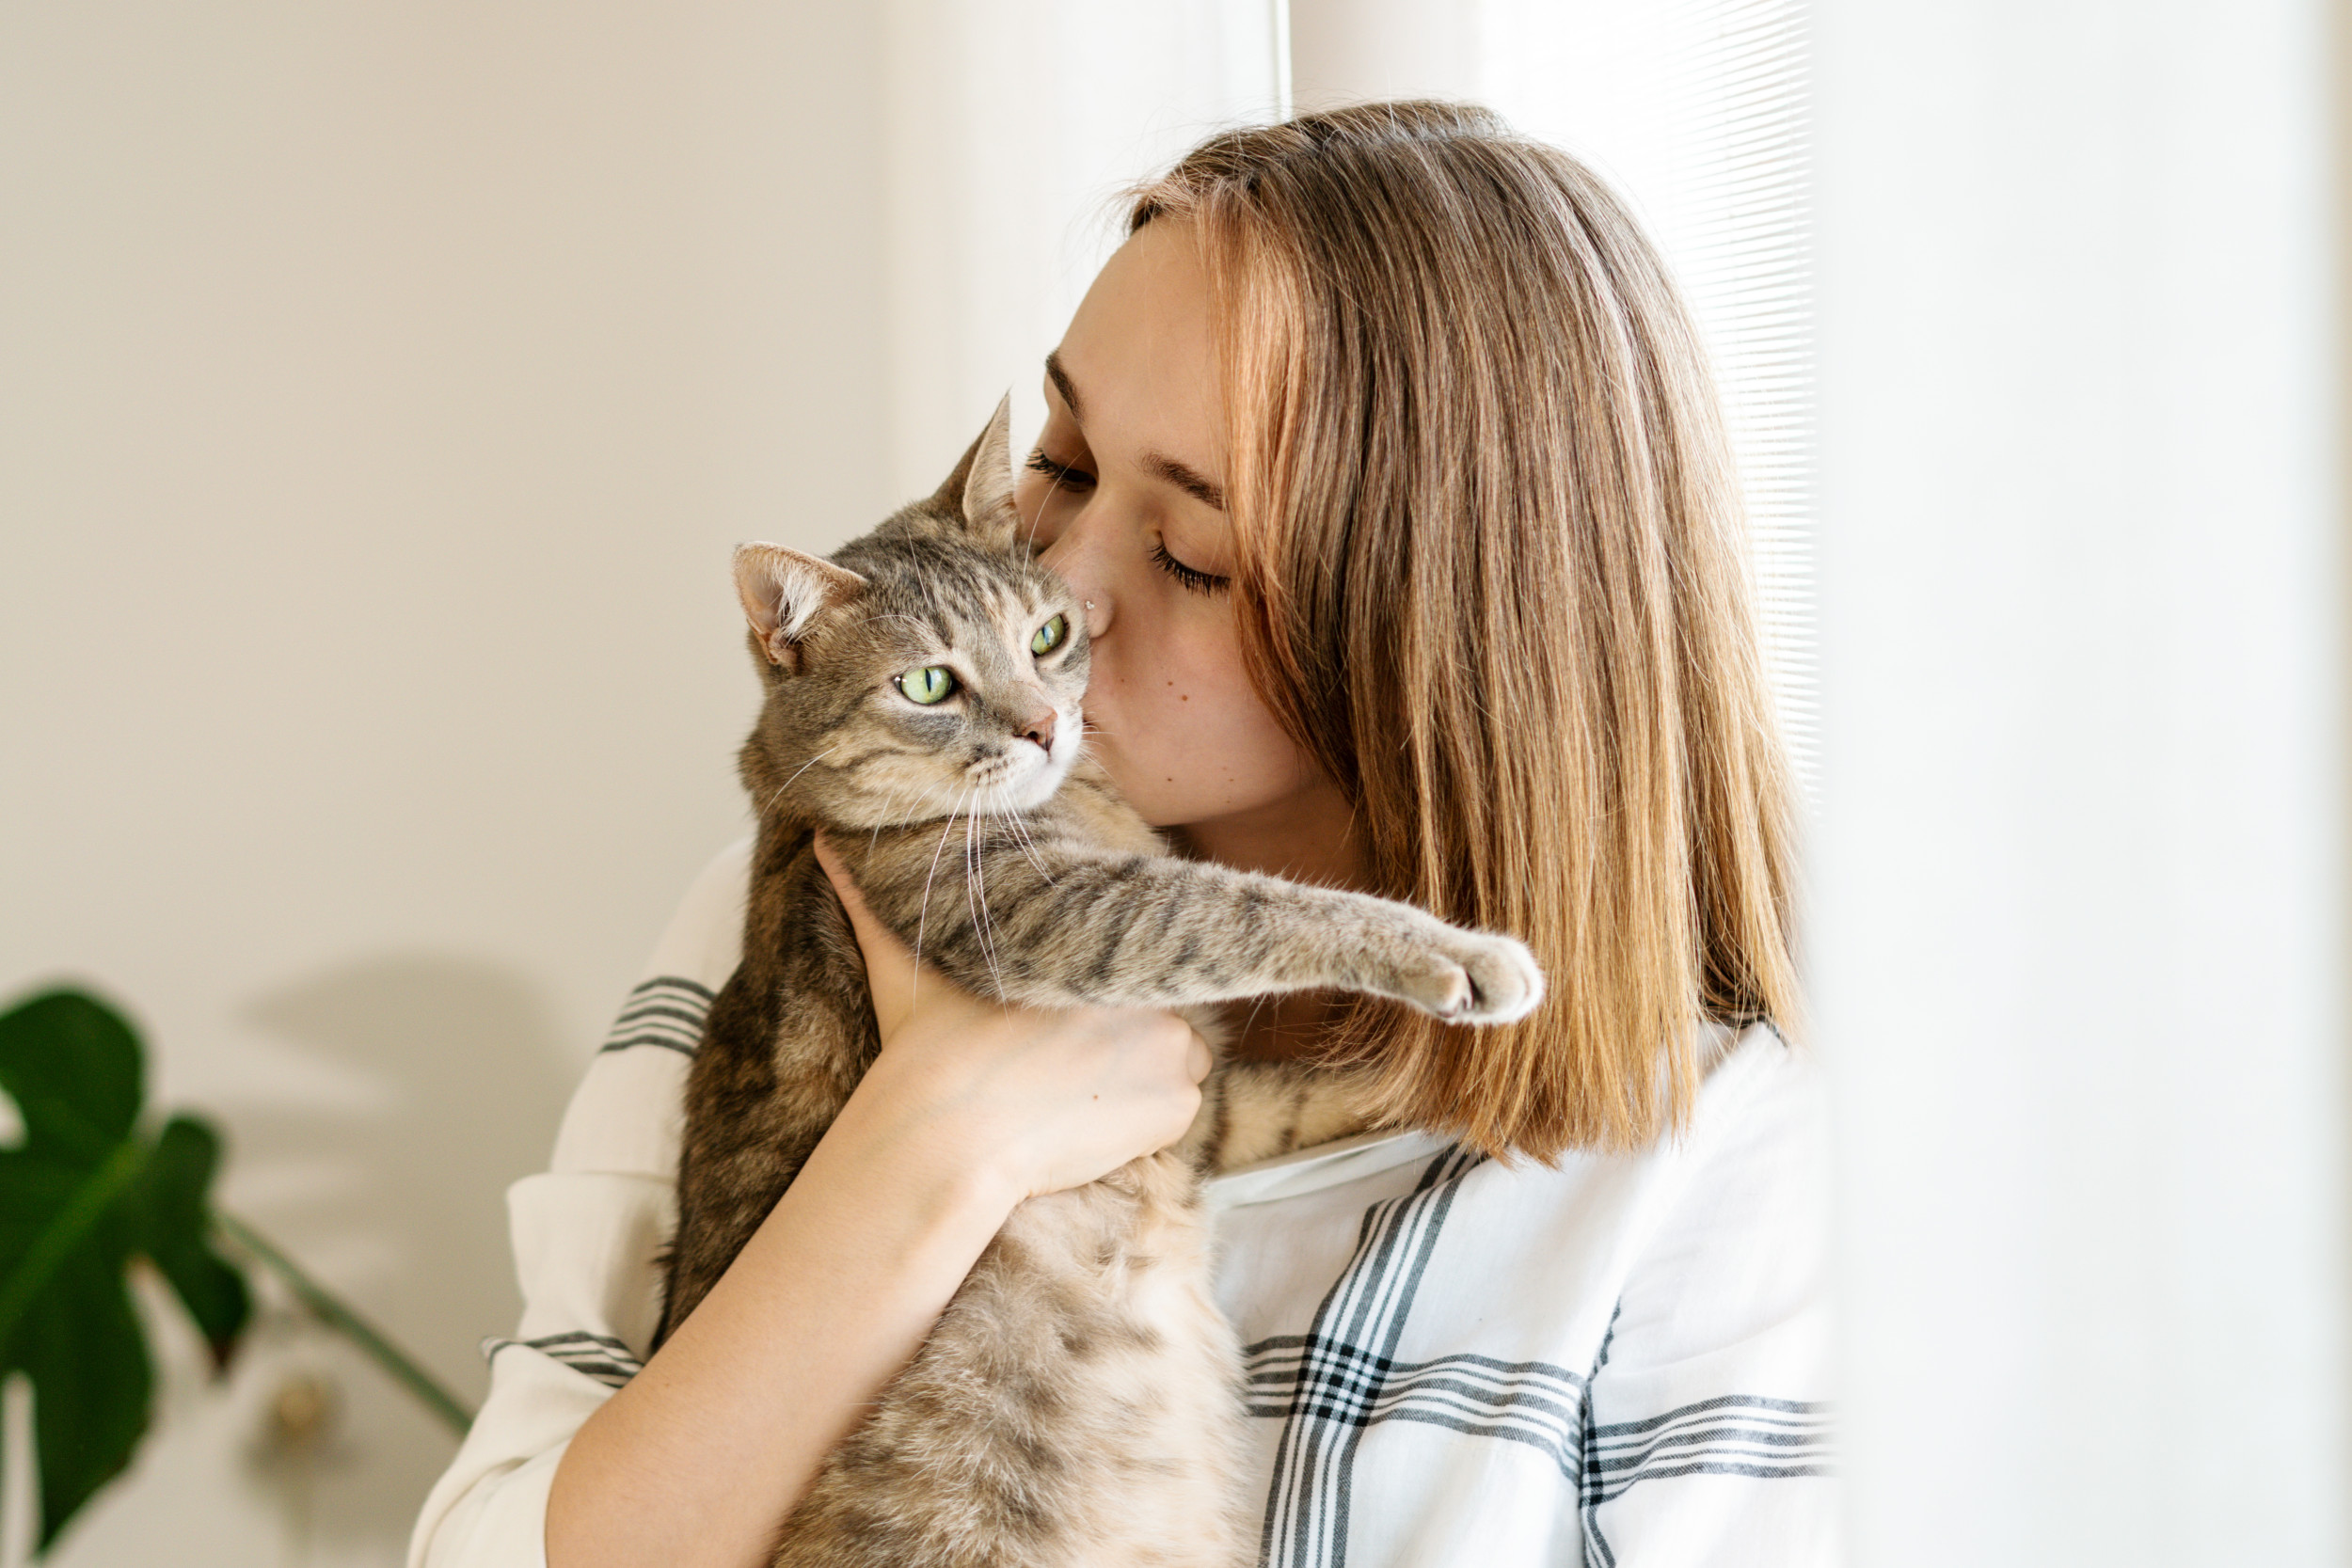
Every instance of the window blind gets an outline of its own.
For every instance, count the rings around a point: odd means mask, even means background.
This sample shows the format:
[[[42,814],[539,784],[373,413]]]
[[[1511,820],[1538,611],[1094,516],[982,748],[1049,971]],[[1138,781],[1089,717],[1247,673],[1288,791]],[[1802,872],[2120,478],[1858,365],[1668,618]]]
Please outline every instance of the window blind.
[[[1812,568],[1813,428],[1804,6],[1793,0],[1484,0],[1472,11],[1474,71],[1466,87],[1519,128],[1579,155],[1626,196],[1673,267],[1710,349],[1747,502],[1765,655],[1800,779],[1810,791],[1819,747]]]

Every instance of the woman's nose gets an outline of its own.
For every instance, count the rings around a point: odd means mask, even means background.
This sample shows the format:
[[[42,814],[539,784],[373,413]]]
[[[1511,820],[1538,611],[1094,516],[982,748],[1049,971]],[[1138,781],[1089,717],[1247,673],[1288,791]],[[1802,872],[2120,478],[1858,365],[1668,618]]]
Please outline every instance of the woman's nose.
[[[1061,575],[1080,599],[1089,640],[1102,638],[1113,621],[1113,597],[1107,587],[1108,578],[1087,541],[1085,531],[1073,527],[1041,552],[1040,560]]]

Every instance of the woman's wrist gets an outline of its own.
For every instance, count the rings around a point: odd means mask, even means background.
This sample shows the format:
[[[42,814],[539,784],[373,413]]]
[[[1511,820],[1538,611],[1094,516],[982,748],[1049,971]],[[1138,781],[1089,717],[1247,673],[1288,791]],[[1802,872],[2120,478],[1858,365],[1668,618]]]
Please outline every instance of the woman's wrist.
[[[943,1092],[939,1076],[885,1051],[871,1068],[812,1155],[809,1164],[859,1172],[890,1189],[909,1218],[926,1226],[979,1227],[991,1237],[1029,1190],[1029,1180],[1001,1136],[994,1136],[969,1113],[969,1098]]]

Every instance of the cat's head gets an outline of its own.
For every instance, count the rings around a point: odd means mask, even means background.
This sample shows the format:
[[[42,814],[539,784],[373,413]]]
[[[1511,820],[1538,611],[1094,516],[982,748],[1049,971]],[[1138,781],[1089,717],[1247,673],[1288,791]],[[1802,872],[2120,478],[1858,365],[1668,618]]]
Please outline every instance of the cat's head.
[[[825,560],[771,544],[744,544],[735,554],[735,578],[768,692],[760,720],[743,752],[744,777],[762,816],[773,810],[847,829],[930,821],[963,811],[1019,812],[1043,802],[1067,777],[1083,745],[1082,700],[1089,666],[1084,608],[1058,576],[1038,562],[1020,534],[1008,446],[1009,404],[1004,404],[941,489]]]

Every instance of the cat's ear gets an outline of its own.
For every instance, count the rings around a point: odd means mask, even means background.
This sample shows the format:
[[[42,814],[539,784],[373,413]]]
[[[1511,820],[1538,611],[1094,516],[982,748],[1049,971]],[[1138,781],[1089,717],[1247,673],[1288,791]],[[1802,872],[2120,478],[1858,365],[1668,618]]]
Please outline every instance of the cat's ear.
[[[755,542],[738,546],[733,562],[736,586],[750,625],[771,662],[798,673],[800,667],[799,638],[818,614],[864,592],[868,583],[862,576],[815,556],[776,545]]]
[[[1009,453],[1010,402],[1009,393],[998,404],[989,423],[933,498],[930,509],[943,518],[960,521],[964,531],[993,545],[1009,543],[1019,521],[1013,499],[1013,476]]]

